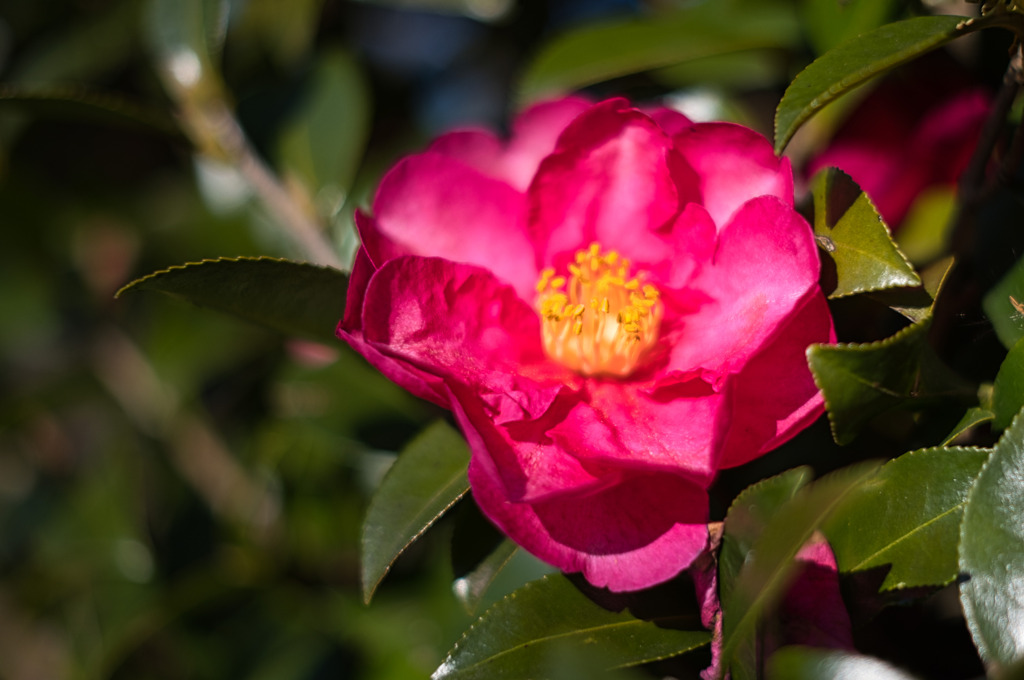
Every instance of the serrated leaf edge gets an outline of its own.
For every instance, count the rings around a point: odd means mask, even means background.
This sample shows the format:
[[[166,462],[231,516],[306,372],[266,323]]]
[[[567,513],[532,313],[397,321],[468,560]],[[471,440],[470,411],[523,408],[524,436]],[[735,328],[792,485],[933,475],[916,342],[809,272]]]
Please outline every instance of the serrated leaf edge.
[[[966,508],[967,500],[966,498],[962,502],[936,516],[929,519],[926,523],[918,525],[910,532],[889,543],[856,565],[844,571],[851,573],[866,570],[880,565],[868,565],[870,561],[915,533],[954,512],[959,508]],[[993,450],[982,447],[954,447],[939,446],[935,447],[926,447],[908,452],[883,464],[879,471],[877,476],[881,476],[888,466],[906,457],[913,457],[928,451],[941,450],[952,452],[951,455],[957,455],[963,452],[990,452]],[[918,587],[930,585],[945,586],[954,581],[956,576],[942,583],[908,585],[904,583],[896,584],[884,590],[888,591],[902,590],[909,587]],[[978,475],[987,463],[987,459],[979,471]]]
[[[143,284],[148,281],[168,274],[212,264],[250,262],[269,262],[290,264],[335,272],[345,275],[342,271],[333,267],[308,262],[270,256],[223,256],[215,258],[205,258],[199,261],[188,262],[152,272],[144,276],[135,279],[123,286],[114,295],[114,299],[118,298],[124,293]]]
[[[914,332],[922,332],[931,322],[932,318],[930,313],[919,321],[909,324],[892,335],[884,339],[867,343],[835,343],[831,344],[817,343],[810,345],[805,352],[806,359],[812,375],[812,379],[824,398],[827,415],[833,440],[838,442],[835,422],[828,396],[811,365],[811,353],[818,350],[846,350],[865,351],[882,348],[901,341],[903,337]],[[903,395],[875,388],[881,393],[903,398]]]

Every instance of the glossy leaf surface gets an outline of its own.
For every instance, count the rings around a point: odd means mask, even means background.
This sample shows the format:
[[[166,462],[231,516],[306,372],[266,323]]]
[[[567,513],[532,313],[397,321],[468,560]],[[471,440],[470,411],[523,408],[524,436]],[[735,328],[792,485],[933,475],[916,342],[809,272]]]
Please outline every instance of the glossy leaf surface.
[[[364,601],[368,602],[398,556],[431,526],[470,489],[466,475],[470,454],[462,435],[440,420],[417,436],[401,453],[386,475],[370,502],[363,526],[361,571]]]
[[[1003,434],[969,494],[961,527],[959,568],[967,580],[960,587],[960,599],[969,630],[983,660],[992,669],[1007,666],[1024,659],[1024,524],[1021,520],[1024,515],[1024,419],[1018,415],[1009,429]]]
[[[925,16],[884,25],[866,34],[850,39],[816,59],[796,77],[787,89],[776,111],[775,126],[775,150],[780,154],[800,126],[825,105],[873,77],[936,48],[980,26],[980,22],[961,27],[968,18],[953,16]]]
[[[969,490],[990,453],[987,449],[935,447],[907,453],[885,464],[823,527],[841,571],[857,571],[889,564],[891,568],[881,586],[882,590],[951,583],[957,576],[957,545],[960,524]]]
[[[829,297],[836,298],[854,294],[900,287],[921,286],[921,280],[896,245],[882,219],[866,194],[843,172],[835,168],[827,168],[816,175],[813,181],[813,189],[815,208],[814,231],[819,243],[835,263],[837,281],[835,289],[829,293]]]
[[[578,590],[563,576],[553,575],[528,584],[489,609],[465,634],[432,676],[433,680],[506,680],[548,676],[548,670],[563,655],[583,654],[600,660],[605,668],[622,668],[670,657],[706,644],[711,634],[703,630],[676,630],[669,627],[677,622],[638,619],[627,611],[609,611],[597,605]]]
[[[134,290],[154,290],[267,327],[286,334],[295,334],[330,344],[335,344],[334,330],[343,313],[347,286],[347,276],[335,269],[268,257],[252,258],[224,258],[187,264],[156,272],[132,282],[120,290],[117,295]]]

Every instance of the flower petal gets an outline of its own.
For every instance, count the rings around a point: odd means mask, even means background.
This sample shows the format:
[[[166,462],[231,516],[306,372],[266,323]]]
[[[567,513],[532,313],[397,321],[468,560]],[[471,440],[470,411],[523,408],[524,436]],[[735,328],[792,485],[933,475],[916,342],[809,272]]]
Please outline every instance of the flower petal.
[[[404,158],[383,178],[374,202],[375,226],[381,233],[408,253],[426,256],[440,256],[454,261],[486,267],[505,282],[512,284],[522,296],[531,295],[537,276],[534,251],[525,231],[523,195],[502,181],[487,177],[464,163],[435,152],[428,152]]]
[[[698,369],[708,372],[710,378],[739,371],[816,288],[820,264],[812,233],[807,223],[784,202],[771,196],[764,196],[745,203],[721,233],[712,266],[705,266],[691,285],[691,290],[704,294],[708,299],[695,310],[684,310],[685,315],[670,320],[672,328],[662,336],[672,348],[668,371],[685,373]]]
[[[581,97],[568,97],[532,105],[517,116],[513,124],[511,139],[505,144],[494,134],[484,130],[461,130],[441,136],[431,144],[428,150],[438,152],[467,164],[486,175],[506,182],[520,191],[525,191],[532,180],[542,159],[553,151],[558,137],[571,121],[591,106],[591,102]]]
[[[444,408],[451,408],[451,398],[440,377],[401,360],[394,359],[365,341],[363,333],[363,316],[366,292],[370,281],[376,270],[364,248],[359,248],[350,277],[344,317],[336,329],[336,336],[347,343],[385,376],[417,397],[430,401]]]
[[[580,460],[612,467],[651,471],[656,470],[684,476],[699,485],[709,485],[715,473],[719,449],[724,438],[728,414],[724,411],[728,403],[724,394],[712,392],[709,386],[698,380],[677,383],[650,391],[639,389],[636,384],[596,380],[588,381],[586,399],[577,404],[549,434],[555,442]]]
[[[707,544],[707,498],[703,489],[673,475],[661,474],[629,476],[618,484],[596,492],[559,498],[533,504],[512,502],[503,496],[502,487],[484,457],[474,457],[469,467],[469,477],[474,496],[482,511],[516,542],[541,559],[567,572],[581,572],[591,584],[615,591],[637,590],[668,580],[688,567]]]
[[[539,420],[498,425],[473,393],[457,389],[455,415],[466,437],[478,465],[485,465],[500,485],[500,497],[515,502],[533,502],[554,496],[595,490],[618,482],[619,475],[601,470],[592,471],[548,437],[545,432],[551,425],[552,415],[546,414]],[[564,403],[571,403],[576,398],[563,392],[561,396]],[[557,411],[565,407],[556,406],[549,411]]]
[[[793,206],[793,184],[792,173],[788,159],[776,157],[770,143],[765,137],[745,127],[730,123],[698,123],[676,135],[674,139],[676,148],[700,177],[700,190],[703,204],[719,227],[723,227],[748,199],[762,195],[775,196],[789,206]]]
[[[595,241],[634,260],[652,260],[664,250],[663,240],[654,232],[674,217],[681,207],[680,190],[695,189],[696,178],[673,150],[671,140],[650,117],[631,107],[623,100],[610,100],[593,106],[573,121],[559,139],[555,152],[543,161],[528,192],[530,231],[545,264],[562,264],[577,250]]]
[[[499,421],[537,418],[544,413],[564,386],[577,382],[576,375],[548,360],[541,347],[538,315],[509,288],[485,269],[437,258],[405,256],[387,261],[368,282],[363,305],[362,329],[365,341],[380,352],[445,380],[474,388],[484,399],[490,395]]]
[[[733,417],[719,467],[725,468],[743,464],[782,444],[819,417],[824,410],[824,401],[807,367],[806,350],[810,344],[822,342],[834,342],[835,336],[829,311],[823,295],[819,292],[807,300],[804,306],[779,332],[773,341],[754,357],[734,380],[732,408]]]

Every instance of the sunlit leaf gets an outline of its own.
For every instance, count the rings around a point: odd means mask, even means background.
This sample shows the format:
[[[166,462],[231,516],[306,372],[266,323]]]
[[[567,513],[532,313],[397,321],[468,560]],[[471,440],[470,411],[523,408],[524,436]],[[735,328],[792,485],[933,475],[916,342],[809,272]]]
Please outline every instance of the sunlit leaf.
[[[363,526],[362,545],[362,579],[364,600],[368,602],[398,556],[431,526],[469,490],[466,472],[469,460],[469,450],[463,438],[445,422],[439,421],[419,435],[399,456],[371,500]]]
[[[797,646],[788,646],[780,649],[769,660],[766,677],[770,680],[916,680],[916,677],[880,659],[839,650]]]
[[[780,155],[798,128],[820,109],[837,98],[873,77],[914,59],[962,35],[985,26],[985,22],[979,21],[969,22],[967,17],[941,15],[918,17],[884,25],[866,34],[849,39],[820,57],[798,74],[787,89],[777,109],[775,121],[775,149]]]
[[[583,654],[600,661],[605,668],[623,668],[670,657],[708,643],[711,634],[703,630],[675,630],[675,620],[640,620],[627,611],[609,611],[592,602],[563,577],[557,575],[546,577],[526,585],[491,608],[469,629],[432,676],[433,680],[506,680],[547,677],[547,669],[564,654]]]
[[[894,243],[885,224],[870,200],[845,173],[835,168],[827,168],[816,175],[813,181],[813,190],[815,207],[814,230],[819,243],[836,264],[836,288],[828,294],[830,298],[836,298],[854,294],[900,287],[921,286],[921,280]]]
[[[737,659],[737,652],[749,646],[751,640],[756,634],[758,621],[764,612],[775,606],[783,595],[793,573],[795,555],[822,524],[847,501],[853,493],[869,480],[878,471],[874,463],[862,463],[833,473],[799,490],[793,498],[775,512],[751,550],[749,556],[736,579],[734,588],[728,600],[723,603],[723,635],[722,662],[724,668],[732,666]],[[751,676],[750,669],[738,666],[736,670],[744,677]]]
[[[520,84],[520,101],[527,102],[562,93],[620,76],[724,54],[767,48],[781,48],[794,45],[799,41],[798,25],[792,10],[783,4],[761,3],[742,3],[742,10],[736,9],[741,3],[719,1],[695,4],[677,12],[640,19],[623,20],[583,27],[557,38],[544,47],[529,66]]]
[[[293,173],[306,190],[307,197],[322,218],[332,218],[340,210],[348,195],[363,154],[370,122],[367,87],[359,68],[352,58],[340,51],[332,51],[321,57],[300,108],[286,126],[279,144],[279,157],[286,168]]]
[[[907,453],[885,464],[823,527],[841,571],[858,571],[889,564],[891,568],[881,586],[882,590],[951,583],[957,576],[957,545],[960,523],[969,490],[990,453],[987,449],[937,447]]]
[[[961,584],[960,597],[967,624],[981,657],[990,668],[1004,667],[1024,659],[1024,557],[1024,457],[1024,417],[1018,416],[1000,439],[969,494],[961,527],[959,567],[966,580]]]
[[[331,268],[266,257],[253,258],[225,258],[192,263],[156,272],[132,282],[120,290],[117,295],[136,290],[154,290],[212,309],[263,325],[286,334],[295,334],[332,344],[336,342],[334,331],[343,314],[347,285],[347,275]]]

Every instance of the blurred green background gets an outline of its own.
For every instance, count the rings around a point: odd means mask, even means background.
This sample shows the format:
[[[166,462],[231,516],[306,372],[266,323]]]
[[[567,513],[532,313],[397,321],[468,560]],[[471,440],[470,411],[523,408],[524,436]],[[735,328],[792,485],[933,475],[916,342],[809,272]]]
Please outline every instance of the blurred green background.
[[[447,521],[401,558],[368,608],[359,586],[359,532],[368,498],[397,451],[416,433],[445,414],[404,394],[344,347],[300,342],[148,292],[113,297],[131,279],[183,262],[237,255],[303,256],[279,227],[280,215],[254,191],[217,116],[232,113],[286,196],[312,222],[325,225],[343,264],[356,246],[350,218],[388,164],[444,129],[468,122],[500,127],[517,100],[519,77],[543,44],[575,27],[614,17],[649,17],[693,2],[442,0],[427,2],[91,0],[3,0],[0,20],[0,346],[0,679],[50,678],[426,678],[473,619],[452,596]],[[675,93],[678,101],[770,131],[771,109],[798,68],[851,31],[869,28],[916,3],[863,2],[868,9],[837,22],[835,2],[756,3],[777,19],[771,44],[670,66],[672,56],[627,67],[591,91],[645,97]],[[538,569],[527,561],[513,581]]]

